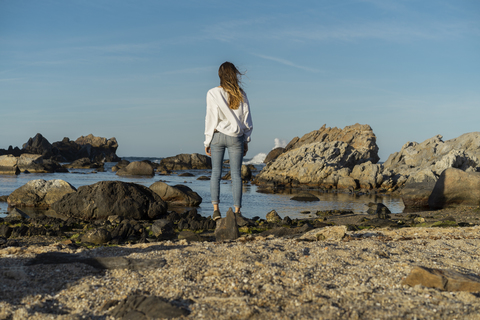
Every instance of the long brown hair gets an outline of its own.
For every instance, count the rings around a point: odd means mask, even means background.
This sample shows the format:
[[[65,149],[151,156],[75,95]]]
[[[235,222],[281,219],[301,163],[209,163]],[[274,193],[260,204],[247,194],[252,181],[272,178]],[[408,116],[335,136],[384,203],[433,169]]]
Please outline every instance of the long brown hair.
[[[229,107],[234,110],[238,109],[241,102],[244,102],[243,90],[240,86],[240,78],[243,74],[237,69],[233,63],[228,62],[224,62],[220,67],[218,72],[220,80],[220,85],[229,95]]]

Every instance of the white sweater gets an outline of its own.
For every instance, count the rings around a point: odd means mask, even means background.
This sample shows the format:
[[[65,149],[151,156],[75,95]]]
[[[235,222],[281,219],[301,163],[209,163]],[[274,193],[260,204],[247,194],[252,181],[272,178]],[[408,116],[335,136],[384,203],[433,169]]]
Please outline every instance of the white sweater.
[[[244,135],[244,142],[250,142],[250,136],[253,129],[253,124],[250,112],[249,102],[245,93],[244,94],[244,102],[241,102],[239,108],[235,110],[230,109],[228,103],[229,95],[222,87],[216,87],[209,90],[206,98],[207,106],[205,122],[205,137],[204,146],[209,147],[213,137],[214,131],[216,130],[226,135],[236,137]]]

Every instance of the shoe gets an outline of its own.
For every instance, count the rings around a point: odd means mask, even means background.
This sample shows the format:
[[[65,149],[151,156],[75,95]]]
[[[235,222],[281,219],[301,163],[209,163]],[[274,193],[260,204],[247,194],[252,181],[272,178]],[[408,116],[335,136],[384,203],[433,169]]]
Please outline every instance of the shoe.
[[[213,214],[213,217],[212,217],[214,221],[219,220],[217,219],[221,219],[221,215],[219,211],[217,210],[215,210]]]

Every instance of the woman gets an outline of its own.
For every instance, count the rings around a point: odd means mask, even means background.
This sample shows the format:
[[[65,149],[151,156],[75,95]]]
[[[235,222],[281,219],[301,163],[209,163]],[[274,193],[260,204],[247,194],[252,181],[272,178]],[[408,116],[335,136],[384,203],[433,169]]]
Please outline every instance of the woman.
[[[211,198],[214,209],[213,217],[214,221],[221,218],[219,207],[220,182],[225,149],[228,149],[230,164],[234,205],[236,214],[240,214],[241,203],[242,199],[242,190],[241,169],[243,158],[246,154],[248,150],[248,145],[253,127],[249,104],[246,94],[240,86],[240,80],[241,74],[233,64],[229,62],[225,62],[220,67],[218,72],[220,80],[220,86],[210,89],[207,94],[207,109],[205,123],[205,139],[204,144],[206,154],[212,158],[211,191]]]

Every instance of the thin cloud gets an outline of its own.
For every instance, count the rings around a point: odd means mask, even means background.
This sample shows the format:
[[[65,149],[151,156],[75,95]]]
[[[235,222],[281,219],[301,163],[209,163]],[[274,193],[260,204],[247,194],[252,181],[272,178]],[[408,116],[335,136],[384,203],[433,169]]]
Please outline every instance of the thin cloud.
[[[252,54],[254,55],[261,58],[279,63],[285,65],[289,66],[306,71],[316,73],[320,72],[322,71],[314,68],[313,68],[302,66],[285,59],[275,57],[259,54]]]

